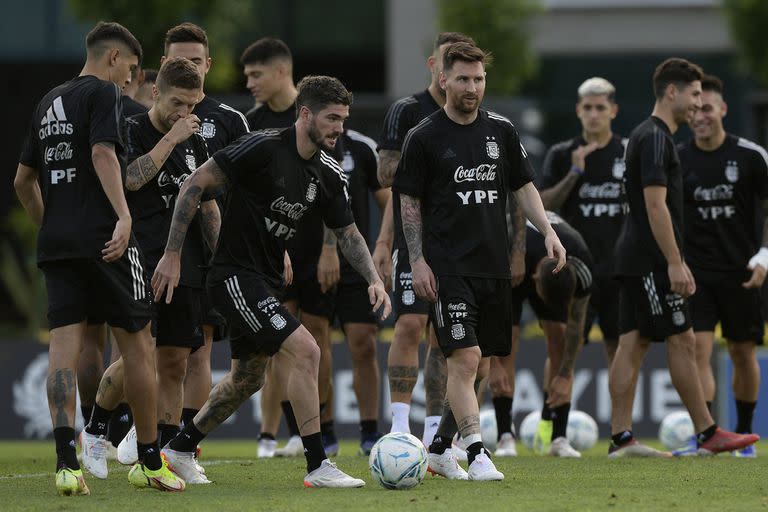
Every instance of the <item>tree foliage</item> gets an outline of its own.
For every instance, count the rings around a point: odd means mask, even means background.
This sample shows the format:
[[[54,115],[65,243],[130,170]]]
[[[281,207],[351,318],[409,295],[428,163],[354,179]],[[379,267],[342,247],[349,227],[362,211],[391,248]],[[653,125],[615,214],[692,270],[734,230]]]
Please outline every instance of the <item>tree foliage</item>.
[[[95,23],[100,20],[117,21],[132,31],[142,44],[144,53],[144,67],[157,68],[163,52],[163,43],[165,34],[168,29],[186,20],[198,24],[206,30],[214,63],[206,79],[206,89],[226,89],[233,83],[239,73],[233,57],[235,36],[249,21],[259,2],[255,1],[229,0],[86,0],[68,0],[74,13],[81,20]]]
[[[768,24],[768,3],[764,0],[723,0],[723,8],[729,23],[732,36],[740,48],[743,60],[749,70],[759,81],[764,86],[768,86],[768,46],[763,30]]]
[[[444,31],[459,31],[473,37],[479,46],[493,54],[493,64],[489,71],[488,92],[498,94],[512,94],[518,91],[525,80],[533,76],[537,69],[537,61],[529,45],[530,22],[533,15],[541,11],[540,0],[438,0],[439,16],[439,30]]]

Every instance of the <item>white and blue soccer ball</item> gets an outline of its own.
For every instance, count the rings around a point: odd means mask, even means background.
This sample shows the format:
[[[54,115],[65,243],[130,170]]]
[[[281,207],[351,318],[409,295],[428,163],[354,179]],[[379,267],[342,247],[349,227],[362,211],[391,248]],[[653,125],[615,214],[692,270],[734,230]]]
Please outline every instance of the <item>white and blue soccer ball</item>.
[[[541,414],[540,410],[536,410],[529,413],[523,420],[520,426],[519,434],[519,438],[529,450],[533,450],[533,445],[534,439],[538,425],[541,419]]]
[[[495,413],[494,409],[482,409],[479,416],[482,441],[484,446],[489,452],[494,452],[497,446],[498,432]]]
[[[571,446],[579,451],[583,451],[591,449],[597,442],[599,435],[598,426],[594,419],[588,414],[582,411],[574,410],[569,413],[566,435]]]
[[[694,433],[694,426],[689,414],[685,411],[679,411],[668,414],[662,421],[659,430],[659,439],[664,446],[670,450],[676,450],[685,447]]]
[[[428,465],[428,457],[426,449],[420,440],[411,434],[403,433],[390,433],[381,437],[372,448],[369,458],[369,467],[373,479],[383,487],[390,490],[394,489],[401,490],[413,488],[424,480]]]

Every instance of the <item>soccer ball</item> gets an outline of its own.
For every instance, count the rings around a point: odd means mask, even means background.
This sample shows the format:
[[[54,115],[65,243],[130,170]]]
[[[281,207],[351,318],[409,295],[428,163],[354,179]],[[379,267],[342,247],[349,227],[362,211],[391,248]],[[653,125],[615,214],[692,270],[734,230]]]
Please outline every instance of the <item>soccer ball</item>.
[[[694,427],[691,419],[689,415],[686,411],[679,411],[668,414],[662,421],[659,430],[659,439],[667,449],[674,450],[682,448],[686,446],[689,440],[694,434]]]
[[[484,409],[480,411],[480,426],[482,441],[485,448],[490,452],[494,451],[497,446],[498,433],[495,412],[493,409]]]
[[[574,410],[569,413],[566,435],[572,447],[579,451],[583,451],[588,450],[596,444],[598,437],[598,426],[594,419],[588,414],[582,411]]]
[[[421,441],[413,435],[405,433],[391,433],[383,436],[377,441],[370,452],[369,461],[369,469],[374,480],[386,489],[395,489],[400,490],[412,488],[421,483],[425,477],[428,465],[427,452]]]
[[[529,413],[524,419],[520,426],[519,438],[528,449],[533,450],[533,443],[535,435],[541,416],[541,412],[537,410]]]

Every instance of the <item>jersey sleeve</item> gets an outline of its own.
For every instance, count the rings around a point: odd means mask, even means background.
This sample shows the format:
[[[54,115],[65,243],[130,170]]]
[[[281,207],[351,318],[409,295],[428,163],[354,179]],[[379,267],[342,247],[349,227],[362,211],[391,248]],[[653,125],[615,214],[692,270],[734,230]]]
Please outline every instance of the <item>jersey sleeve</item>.
[[[390,150],[401,151],[404,143],[405,138],[409,129],[414,125],[408,121],[410,110],[408,107],[408,98],[403,98],[390,106],[385,116],[384,123],[379,139],[378,150]]]
[[[243,136],[227,147],[218,151],[213,155],[213,159],[226,175],[232,186],[246,178],[261,174],[271,160],[271,147],[275,138],[262,132],[251,132]]]
[[[760,199],[764,200],[768,199],[768,153],[761,147],[759,151],[754,151],[753,157],[753,161],[755,193]]]
[[[661,129],[656,129],[641,141],[642,146],[640,152],[640,179],[642,187],[655,186],[667,186],[668,179],[667,172],[672,154],[673,146]]]
[[[564,175],[562,161],[562,146],[559,144],[550,148],[545,157],[539,181],[539,185],[541,189],[545,189],[553,187],[561,181]]]
[[[36,130],[36,125],[33,114],[33,118],[30,123],[28,131],[23,145],[21,154],[18,162],[31,168],[40,169],[39,139]]]
[[[534,172],[525,149],[522,144],[517,130],[511,124],[505,128],[507,133],[506,138],[506,154],[510,165],[509,186],[510,190],[517,190],[533,180],[534,176]]]
[[[338,179],[334,179],[333,183],[330,187],[330,196],[326,204],[323,213],[323,220],[326,226],[331,229],[342,228],[354,223],[354,219],[351,208],[347,182],[340,177]]]
[[[378,155],[374,149],[365,144],[360,144],[361,150],[361,169],[364,174],[365,182],[368,189],[372,192],[376,192],[382,188],[377,176],[378,159]]]
[[[250,131],[249,124],[245,116],[241,113],[233,109],[232,115],[229,120],[229,127],[230,141],[235,141]]]
[[[121,134],[122,114],[122,96],[118,87],[112,83],[101,82],[90,97],[91,103],[89,113],[90,117],[89,121],[90,131],[89,141],[91,146],[102,142],[111,143],[122,148],[123,142]]]
[[[426,186],[428,164],[428,160],[423,142],[419,136],[414,136],[414,131],[411,131],[406,138],[403,148],[403,152],[400,159],[392,188],[396,192],[414,197],[422,197]]]
[[[577,285],[574,296],[578,298],[584,297],[591,294],[593,286],[593,279],[592,275],[593,269],[593,264],[591,256],[586,252],[580,252],[579,254],[568,257],[568,263],[573,268],[576,278]]]

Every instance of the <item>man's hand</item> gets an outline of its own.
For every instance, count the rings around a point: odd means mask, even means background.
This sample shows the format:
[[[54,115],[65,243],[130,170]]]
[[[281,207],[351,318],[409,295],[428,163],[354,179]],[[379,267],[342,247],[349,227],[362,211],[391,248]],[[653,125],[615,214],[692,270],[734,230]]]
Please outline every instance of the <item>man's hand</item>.
[[[494,396],[506,396],[513,393],[514,390],[506,370],[497,356],[491,356],[490,361],[490,367],[488,384]]]
[[[190,138],[193,134],[198,132],[200,127],[200,120],[195,114],[191,114],[184,117],[180,117],[175,123],[167,135],[170,140],[173,144],[179,144]]]
[[[548,392],[548,396],[547,405],[551,408],[555,408],[571,401],[571,397],[573,380],[573,375],[569,374],[568,376],[557,375],[551,380]]]
[[[518,251],[513,250],[510,256],[510,266],[512,278],[511,285],[515,287],[521,284],[525,277],[526,268],[525,261],[525,254]]]
[[[593,142],[586,145],[582,145],[577,148],[571,153],[571,157],[572,165],[582,171],[586,170],[585,169],[585,160],[587,156],[593,152],[598,148],[598,143]]]
[[[325,293],[333,288],[337,284],[340,279],[340,264],[338,255],[336,245],[328,245],[324,244],[318,261],[317,272],[317,279],[320,285],[321,292]]]
[[[173,292],[179,282],[180,276],[180,253],[176,252],[166,252],[163,255],[156,268],[151,281],[154,295],[154,301],[159,302],[164,294],[166,295],[166,304],[171,304]]]
[[[761,288],[765,280],[766,276],[766,270],[763,266],[759,265],[755,265],[752,270],[752,274],[750,278],[747,282],[743,283],[743,287],[748,289],[753,288]]]
[[[392,277],[393,269],[391,251],[391,247],[385,242],[381,241],[377,241],[372,256],[373,263],[377,273],[383,282],[386,291],[392,291]]]
[[[105,243],[105,247],[102,251],[102,257],[105,262],[112,262],[118,260],[124,253],[130,241],[131,233],[132,221],[131,217],[119,218],[115,226],[111,240]]]
[[[689,297],[695,293],[696,289],[695,281],[691,272],[687,265],[684,262],[668,264],[668,275],[671,287],[671,291],[685,298]]]
[[[417,297],[422,300],[432,303],[437,302],[437,289],[436,280],[431,269],[422,256],[418,260],[411,262],[412,276],[412,284]]]
[[[372,309],[375,313],[383,304],[383,310],[381,316],[382,320],[386,319],[391,313],[391,302],[389,296],[384,287],[383,282],[378,280],[369,285],[368,290],[370,303],[373,307]]]
[[[557,259],[558,261],[557,265],[553,271],[553,273],[557,273],[566,265],[566,251],[554,230],[551,227],[545,238],[545,245],[548,257]]]
[[[286,286],[292,284],[293,278],[293,274],[292,263],[288,251],[284,251],[284,273],[283,275]]]

